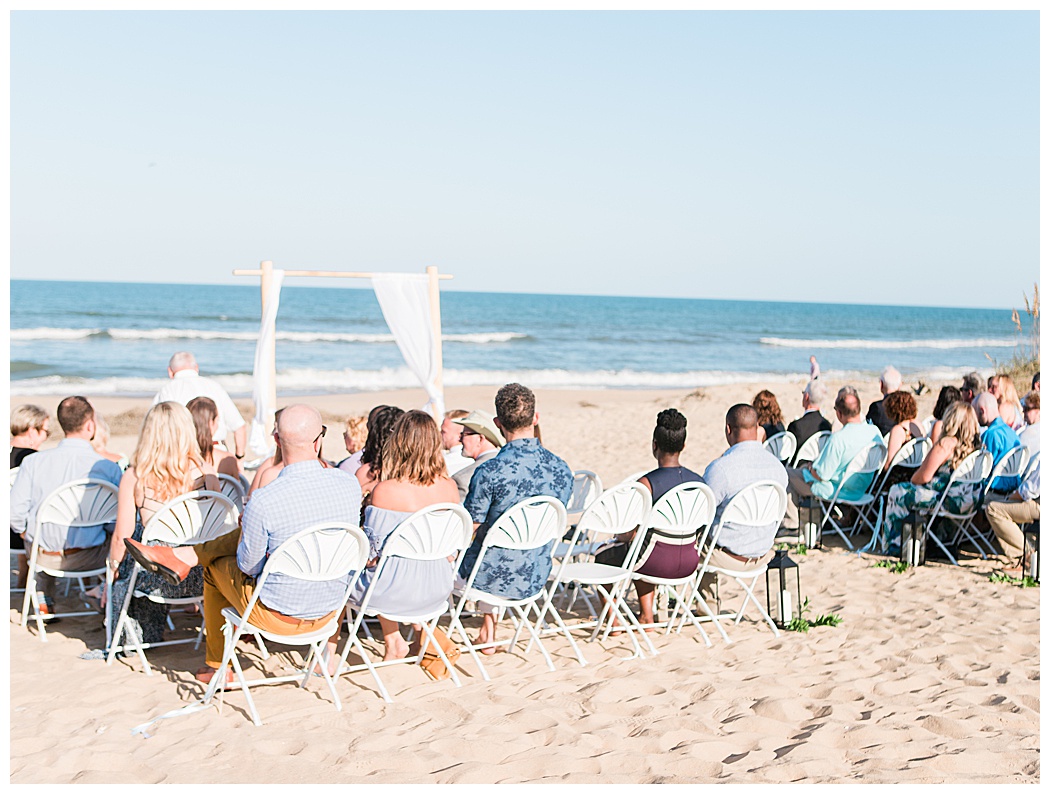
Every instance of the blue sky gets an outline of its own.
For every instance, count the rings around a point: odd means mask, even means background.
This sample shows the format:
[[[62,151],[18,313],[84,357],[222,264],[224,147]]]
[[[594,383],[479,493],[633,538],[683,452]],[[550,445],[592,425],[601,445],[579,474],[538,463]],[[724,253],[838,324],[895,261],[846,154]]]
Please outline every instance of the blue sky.
[[[14,278],[240,283],[229,271],[270,259],[279,267],[418,272],[431,263],[457,276],[448,289],[999,307],[1017,306],[1039,274],[1039,20],[1036,12],[15,12],[11,19],[11,271]]]

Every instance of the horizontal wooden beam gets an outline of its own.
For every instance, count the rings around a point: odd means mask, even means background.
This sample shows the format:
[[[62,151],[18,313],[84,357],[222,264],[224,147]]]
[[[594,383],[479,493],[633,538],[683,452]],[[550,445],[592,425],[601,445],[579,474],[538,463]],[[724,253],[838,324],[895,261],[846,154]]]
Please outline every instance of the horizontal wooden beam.
[[[389,275],[385,273],[375,273],[308,270],[284,270],[284,276],[318,277],[331,278],[372,278],[376,276]],[[232,270],[234,276],[262,276],[262,270],[258,269],[251,270],[241,269]],[[441,280],[447,280],[455,277],[450,274],[438,274],[437,277]],[[426,277],[426,274],[418,274],[422,277]]]

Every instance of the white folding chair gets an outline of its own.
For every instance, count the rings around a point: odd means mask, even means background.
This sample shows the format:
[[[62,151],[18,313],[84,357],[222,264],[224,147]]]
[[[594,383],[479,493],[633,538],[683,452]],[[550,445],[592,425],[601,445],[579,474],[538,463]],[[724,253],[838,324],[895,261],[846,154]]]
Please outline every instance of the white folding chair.
[[[252,595],[242,616],[234,607],[223,608],[222,613],[225,618],[223,659],[200,702],[162,717],[195,711],[208,706],[225,681],[227,666],[232,664],[239,689],[244,692],[252,720],[257,726],[262,724],[249,691],[249,687],[296,681],[305,689],[314,670],[319,667],[331,694],[336,710],[341,711],[342,705],[335,687],[335,682],[322,658],[326,642],[334,632],[357,577],[368,560],[369,541],[359,527],[349,523],[325,522],[302,530],[280,545],[269,557],[257,581]],[[267,578],[275,573],[305,582],[328,582],[342,580],[347,582],[344,593],[332,617],[321,626],[299,634],[278,634],[261,629],[250,622]],[[298,671],[293,674],[247,681],[236,652],[237,643],[245,632],[258,635],[273,643],[288,646],[307,646],[310,650]]]
[[[573,489],[566,509],[567,515],[567,521],[571,524],[575,524],[584,511],[601,495],[603,488],[600,477],[593,472],[586,470],[578,470],[573,472]]]
[[[246,488],[240,477],[234,477],[230,475],[220,473],[217,476],[220,482],[220,492],[233,502],[239,512],[243,512],[244,502],[250,485]]]
[[[637,572],[658,543],[673,546],[693,545],[703,549],[717,508],[716,498],[708,485],[700,482],[689,482],[677,486],[666,493],[652,506],[647,523],[649,538],[648,544],[638,555],[631,581],[641,581],[661,587],[669,588],[675,595],[675,606],[665,621],[649,625],[670,631],[697,573],[696,568],[680,578],[663,578]],[[710,647],[710,638],[690,611],[685,611],[703,638],[706,645]]]
[[[780,523],[785,515],[788,497],[785,489],[781,484],[771,480],[762,480],[749,485],[732,497],[723,510],[712,536],[712,544],[716,543],[724,525],[730,522],[735,526],[748,526],[757,527]],[[705,557],[704,566],[706,572],[725,576],[734,580],[743,588],[745,594],[739,609],[734,614],[719,614],[712,617],[721,631],[720,622],[731,618],[734,624],[739,624],[749,604],[754,604],[775,635],[780,636],[776,626],[765,608],[756,597],[753,592],[759,578],[765,575],[768,566],[764,565],[745,572],[710,565],[709,559],[713,550],[713,544]],[[698,591],[701,581],[701,576],[697,575],[696,586]]]
[[[359,606],[349,605],[354,617],[350,624],[348,639],[341,654],[338,675],[368,668],[385,702],[393,702],[377,671],[378,667],[419,662],[429,646],[433,647],[446,666],[455,685],[461,686],[458,674],[433,634],[439,620],[449,609],[448,597],[439,603],[422,603],[394,614],[383,610],[382,617],[400,623],[421,625],[423,635],[419,654],[389,661],[372,662],[356,635],[365,618],[378,615],[380,611],[370,606],[373,594],[390,561],[395,559],[428,561],[454,559],[450,564],[449,589],[450,595],[456,568],[463,551],[470,545],[474,523],[462,505],[451,503],[437,503],[418,511],[405,519],[385,540],[372,578]],[[362,665],[348,666],[347,660],[351,647],[356,649],[362,660]],[[409,581],[405,589],[412,588]]]
[[[831,434],[831,431],[819,431],[808,438],[800,445],[791,466],[797,467],[804,462],[810,462],[817,459],[827,442]]]
[[[548,496],[538,496],[522,500],[503,513],[489,528],[482,543],[477,559],[463,585],[454,591],[455,601],[448,631],[457,631],[484,680],[491,680],[477,651],[500,646],[515,648],[524,629],[531,637],[525,650],[527,654],[535,641],[551,672],[555,669],[549,654],[544,646],[538,629],[542,615],[537,602],[546,596],[546,588],[542,587],[523,598],[510,598],[492,593],[477,586],[476,579],[485,562],[486,553],[491,549],[501,549],[523,551],[542,549],[549,546],[564,535],[567,520],[565,508],[558,499]],[[473,643],[461,621],[467,601],[482,601],[510,614],[515,630],[510,639],[483,643]],[[578,649],[570,637],[571,642],[579,657]]]
[[[845,533],[856,531],[858,524],[865,523],[874,533],[877,527],[865,514],[863,509],[875,501],[872,489],[878,472],[882,469],[887,452],[886,446],[879,441],[873,441],[857,453],[847,466],[830,499],[823,499],[814,494],[812,498],[821,508],[821,528],[827,525],[843,539],[850,550],[855,549]],[[842,487],[854,477],[869,475],[873,476],[864,493],[857,497],[850,499],[842,496]],[[845,527],[839,524],[835,514],[836,509],[841,506],[853,507],[857,513],[857,518],[852,525]]]
[[[1015,477],[1020,478],[1027,472],[1030,459],[1029,449],[1023,446],[1019,446],[1007,452],[993,468],[982,486],[978,504],[980,510],[987,506],[987,497],[991,490],[991,484],[999,477]],[[984,533],[974,523],[978,510],[969,520],[959,523],[953,542],[955,544],[968,541],[976,548],[982,559],[986,559],[985,549],[995,557],[996,553],[994,532],[990,528]]]
[[[571,631],[593,627],[592,642],[604,630],[603,639],[609,637],[614,621],[618,618],[634,649],[633,658],[645,658],[637,639],[639,634],[653,656],[657,651],[624,599],[643,538],[652,504],[651,492],[636,481],[623,483],[606,491],[581,517],[569,543],[569,550],[549,581],[544,609],[536,625],[541,627],[548,611],[554,618],[559,627],[548,631],[562,631],[572,643]],[[603,602],[601,612],[595,616],[592,609],[591,618],[566,626],[553,602],[562,585],[575,587],[574,594],[583,588],[594,588]],[[612,540],[617,535],[636,530],[622,567],[587,561],[573,561],[575,545],[582,542],[589,543],[604,539]],[[581,664],[585,663],[574,643]]]
[[[636,482],[642,477],[648,474],[651,469],[645,469],[632,473],[619,482],[618,485],[621,485]]]
[[[967,485],[974,487],[981,485],[988,478],[993,466],[993,456],[983,449],[979,449],[968,455],[952,473],[947,485],[938,500],[932,508],[920,508],[915,511],[922,515],[928,514],[929,518],[926,522],[925,531],[929,539],[933,540],[953,565],[958,565],[956,558],[952,555],[944,543],[933,530],[937,519],[944,519],[952,524],[956,529],[965,522],[971,521],[980,509],[976,499],[973,510],[963,513],[952,513],[945,508],[946,498],[953,485]]]
[[[136,651],[148,676],[153,674],[144,652],[145,648],[191,643],[198,648],[204,635],[203,606],[203,592],[197,595],[182,597],[167,597],[158,592],[136,590],[135,585],[142,567],[135,561],[132,567],[127,592],[115,624],[111,627],[107,619],[108,664],[112,664],[118,652]],[[239,513],[233,501],[220,493],[203,490],[178,496],[166,503],[152,516],[143,529],[142,542],[146,544],[157,542],[173,546],[193,545],[209,541],[237,530]],[[121,644],[122,631],[132,632],[131,623],[128,613],[133,598],[145,598],[154,603],[182,606],[194,604],[202,608],[201,625],[196,637],[149,643],[134,640]],[[107,602],[112,592],[112,572],[107,572]]]
[[[788,432],[785,431],[775,434],[766,439],[763,443],[764,448],[770,452],[781,461],[785,465],[792,460],[796,452],[797,441],[794,435]]]
[[[915,470],[919,467],[932,446],[928,438],[913,438],[904,443],[896,453],[889,466],[881,474],[876,477],[870,492],[874,498],[870,503],[859,510],[866,516],[865,522],[873,528],[872,539],[859,551],[869,552],[879,545],[880,551],[885,551],[888,543],[882,528],[886,525],[880,519],[885,501],[888,480],[894,468]]]
[[[39,541],[44,524],[54,524],[68,529],[113,524],[116,519],[118,487],[107,481],[87,478],[73,481],[59,487],[45,498],[37,512],[36,529],[29,556],[29,570],[23,603],[21,622],[23,627],[27,626],[31,607],[41,641],[46,642],[45,621],[49,619],[99,614],[96,610],[41,615],[36,582],[37,574],[45,574],[57,578],[105,577],[106,571],[105,566],[96,569],[75,571],[64,571],[49,567],[39,561]]]

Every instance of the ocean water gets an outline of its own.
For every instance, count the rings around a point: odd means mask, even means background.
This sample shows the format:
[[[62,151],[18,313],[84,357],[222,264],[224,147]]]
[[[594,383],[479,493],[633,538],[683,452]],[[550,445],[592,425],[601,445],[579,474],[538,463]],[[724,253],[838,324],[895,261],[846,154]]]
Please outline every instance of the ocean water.
[[[781,382],[809,373],[809,355],[816,355],[825,375],[871,377],[889,363],[901,370],[907,380],[954,379],[971,370],[991,371],[991,358],[1009,360],[1018,341],[1008,310],[995,310],[709,300],[456,292],[444,287],[441,295],[445,385],[500,385],[513,379],[540,388],[691,388],[740,381]],[[14,280],[11,284],[11,390],[25,395],[94,394],[150,395],[164,382],[169,355],[183,348],[195,352],[203,374],[217,378],[234,396],[250,396],[255,342],[260,319],[258,285],[220,286]],[[283,395],[374,390],[417,385],[400,356],[371,289],[284,286],[277,324],[278,392]]]

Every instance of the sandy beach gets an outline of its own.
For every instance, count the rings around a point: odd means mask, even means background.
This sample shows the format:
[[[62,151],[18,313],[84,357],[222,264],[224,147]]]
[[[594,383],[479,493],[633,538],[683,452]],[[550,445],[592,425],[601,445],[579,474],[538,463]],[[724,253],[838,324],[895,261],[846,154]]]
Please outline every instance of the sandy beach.
[[[582,645],[589,664],[581,668],[564,640],[548,640],[557,670],[550,673],[538,655],[496,654],[488,665],[492,682],[484,682],[466,656],[460,665],[464,686],[432,682],[416,667],[391,668],[382,675],[396,703],[384,704],[367,673],[342,678],[339,684],[344,710],[336,713],[320,681],[305,693],[292,684],[255,690],[256,705],[266,725],[253,727],[238,692],[228,692],[224,708],[155,724],[148,739],[130,735],[131,728],[195,698],[201,689],[192,676],[204,654],[187,644],[148,652],[156,673],[148,678],[134,658],[107,664],[78,657],[103,643],[100,619],[67,619],[49,630],[46,645],[18,625],[20,598],[10,600],[11,783],[392,782],[739,783],[830,782],[900,783],[1035,783],[1039,782],[1040,591],[988,580],[1001,563],[964,552],[958,568],[936,562],[896,575],[826,537],[826,548],[795,556],[812,616],[837,613],[842,624],[774,635],[749,618],[729,629],[730,645],[713,633],[707,648],[693,630],[654,638],[659,656],[630,661],[624,637]],[[595,471],[607,487],[653,466],[649,448],[654,418],[662,408],[676,407],[689,418],[689,435],[682,463],[699,471],[724,451],[723,417],[730,404],[746,401],[767,384],[749,383],[679,391],[537,390],[543,443],[575,468]],[[342,420],[382,403],[418,408],[425,401],[422,390],[279,399],[279,404],[306,401],[320,408],[329,427],[323,451],[332,460],[342,459]],[[91,398],[111,426],[110,450],[131,453],[149,399]],[[447,407],[491,410],[494,388],[447,389]],[[801,413],[799,381],[774,386],[787,422]],[[920,419],[930,414],[940,383],[929,383],[931,391],[918,398]],[[855,384],[865,406],[880,395],[874,381]],[[59,399],[11,396],[11,403],[35,402],[53,413]],[[735,604],[740,591],[726,584],[724,609]],[[282,661],[272,656],[265,668],[279,670]],[[246,419],[252,414],[249,402],[238,401]]]

